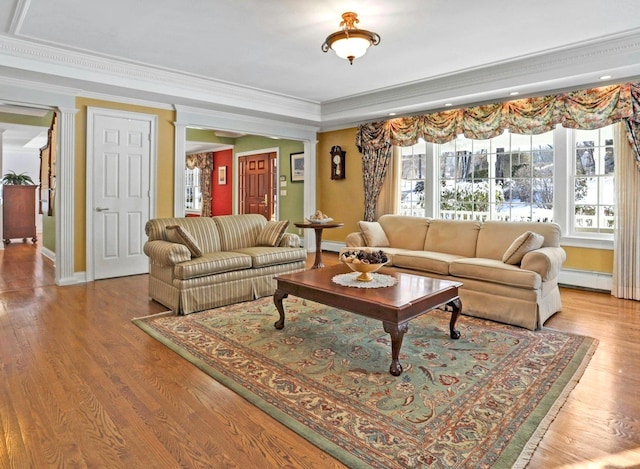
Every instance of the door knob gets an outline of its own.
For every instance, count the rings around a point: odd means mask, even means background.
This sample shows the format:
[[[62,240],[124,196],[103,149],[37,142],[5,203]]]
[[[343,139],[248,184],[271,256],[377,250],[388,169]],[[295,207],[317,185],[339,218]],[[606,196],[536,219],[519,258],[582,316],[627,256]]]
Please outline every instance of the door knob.
[[[96,210],[98,212],[106,211],[110,209],[106,207],[96,207],[95,211]]]

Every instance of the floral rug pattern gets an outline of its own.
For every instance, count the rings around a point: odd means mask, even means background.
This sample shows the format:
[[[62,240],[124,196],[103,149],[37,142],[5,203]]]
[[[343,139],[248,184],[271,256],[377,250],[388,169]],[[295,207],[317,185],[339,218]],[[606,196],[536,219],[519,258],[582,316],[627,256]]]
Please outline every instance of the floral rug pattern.
[[[463,336],[457,341],[448,336],[449,312],[433,311],[410,322],[399,357],[405,371],[397,378],[389,374],[391,342],[381,322],[291,296],[284,301],[286,320],[283,331],[272,326],[279,316],[270,297],[185,316],[161,315],[133,320],[142,329],[263,410],[350,467],[522,467],[585,368],[598,343],[595,339],[549,330],[531,331],[461,315],[457,325]]]

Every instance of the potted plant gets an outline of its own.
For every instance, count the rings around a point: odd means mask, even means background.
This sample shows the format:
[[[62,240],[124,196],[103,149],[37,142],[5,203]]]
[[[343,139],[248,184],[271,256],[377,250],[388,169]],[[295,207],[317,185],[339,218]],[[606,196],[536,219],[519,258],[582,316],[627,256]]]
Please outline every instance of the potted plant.
[[[33,181],[30,176],[25,173],[16,174],[13,170],[3,175],[2,183],[6,185],[36,185]]]

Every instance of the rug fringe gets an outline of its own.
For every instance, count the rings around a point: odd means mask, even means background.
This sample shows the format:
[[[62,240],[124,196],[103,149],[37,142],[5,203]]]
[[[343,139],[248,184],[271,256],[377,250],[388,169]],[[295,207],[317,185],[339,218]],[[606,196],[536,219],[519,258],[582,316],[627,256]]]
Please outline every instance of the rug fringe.
[[[537,428],[528,441],[511,469],[523,469],[527,466],[539,444],[550,426],[557,416],[557,415],[566,402],[569,395],[578,383],[596,351],[599,341],[594,339],[583,359],[581,363],[576,369],[572,377],[540,423]]]
[[[132,318],[132,322],[141,320],[150,319],[158,317],[161,317],[176,314],[172,311],[165,311],[167,312],[163,312],[145,316]]]

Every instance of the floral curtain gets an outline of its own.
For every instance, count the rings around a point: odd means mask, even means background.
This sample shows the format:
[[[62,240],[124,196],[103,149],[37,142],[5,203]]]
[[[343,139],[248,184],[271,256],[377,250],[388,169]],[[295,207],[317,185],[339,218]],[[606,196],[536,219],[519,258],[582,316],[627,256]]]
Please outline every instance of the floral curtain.
[[[632,106],[633,111],[632,116],[625,121],[628,139],[633,149],[637,165],[640,169],[640,86],[632,86],[631,90]]]
[[[363,167],[365,194],[365,221],[374,216],[379,191],[391,154],[391,146],[412,146],[421,138],[428,142],[441,144],[454,140],[459,133],[473,139],[488,139],[499,135],[506,129],[513,133],[524,134],[538,134],[552,130],[558,123],[569,128],[592,129],[603,127],[622,120],[626,121],[630,140],[635,142],[635,158],[640,168],[640,83],[628,83],[553,95],[522,99],[501,103],[483,105],[462,109],[452,110],[375,122],[359,125],[355,142],[363,156]],[[375,174],[367,174],[373,170]]]
[[[211,191],[213,167],[214,167],[213,158],[214,154],[211,152],[205,153],[191,154],[186,156],[186,168],[193,169],[197,167],[201,170],[200,176],[201,180],[200,182],[202,195],[202,203],[201,216],[206,217],[212,217],[211,198]]]

